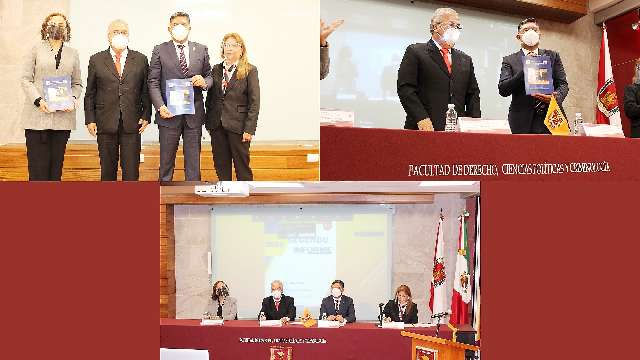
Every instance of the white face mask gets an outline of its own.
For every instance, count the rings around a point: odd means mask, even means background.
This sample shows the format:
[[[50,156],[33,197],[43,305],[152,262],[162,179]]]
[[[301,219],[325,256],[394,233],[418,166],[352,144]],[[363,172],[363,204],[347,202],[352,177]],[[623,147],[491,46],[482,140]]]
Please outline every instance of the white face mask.
[[[271,293],[274,299],[280,299],[282,294],[280,290],[273,290],[275,291],[271,291],[273,292]]]
[[[186,39],[189,33],[189,30],[183,25],[177,25],[173,27],[172,32],[171,32],[175,40],[180,41],[182,41]]]
[[[128,37],[124,35],[120,34],[116,34],[118,35],[113,36],[111,42],[112,47],[118,50],[122,50],[126,48],[128,45]]]
[[[446,42],[451,46],[453,47],[458,40],[459,40],[461,33],[462,32],[458,29],[454,28],[448,28],[442,36],[442,40]]]
[[[337,298],[341,296],[342,295],[342,291],[340,289],[336,288],[332,288],[331,293],[333,297]]]
[[[521,37],[522,42],[528,46],[532,47],[538,44],[540,38],[538,33],[534,30],[530,29],[525,32]]]

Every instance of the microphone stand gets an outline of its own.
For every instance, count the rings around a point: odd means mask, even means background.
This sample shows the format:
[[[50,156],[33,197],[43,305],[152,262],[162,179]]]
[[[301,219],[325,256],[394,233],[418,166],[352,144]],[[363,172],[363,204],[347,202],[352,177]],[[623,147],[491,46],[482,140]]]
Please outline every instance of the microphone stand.
[[[435,314],[430,317],[433,319],[437,319],[436,330],[435,338],[436,337],[438,337],[441,323],[441,319],[449,315],[449,314],[445,312],[443,313]]]
[[[383,308],[384,304],[383,303],[379,303],[379,314],[378,318],[379,322],[379,327],[382,327],[383,317]]]

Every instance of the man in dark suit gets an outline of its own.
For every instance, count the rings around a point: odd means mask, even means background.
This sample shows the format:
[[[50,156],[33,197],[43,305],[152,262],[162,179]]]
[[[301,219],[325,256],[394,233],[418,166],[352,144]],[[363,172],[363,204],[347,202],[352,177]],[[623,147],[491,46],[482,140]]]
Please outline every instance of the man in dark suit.
[[[355,311],[353,299],[343,294],[344,292],[344,282],[340,280],[335,280],[331,285],[331,295],[322,300],[320,310],[320,319],[322,319],[325,315],[327,320],[351,323],[356,321]]]
[[[128,48],[128,24],[121,20],[115,20],[109,25],[108,36],[110,45],[109,49],[94,54],[89,61],[86,93],[84,98],[85,122],[89,132],[97,138],[101,169],[101,181],[116,181],[119,160],[122,170],[122,181],[137,181],[139,177],[139,169],[141,146],[141,135],[147,126],[151,116],[151,105],[147,85],[148,63],[146,56]]]
[[[190,181],[200,181],[200,158],[202,127],[205,119],[204,101],[202,91],[211,87],[212,83],[208,50],[206,46],[195,42],[188,41],[188,36],[191,28],[189,15],[182,12],[177,12],[170,17],[169,31],[173,40],[161,44],[154,47],[151,60],[148,83],[151,100],[157,111],[155,120],[159,128],[160,154],[160,162],[159,177],[160,181],[171,181],[173,177],[176,155],[181,135],[183,140],[185,180]],[[167,101],[165,92],[166,81],[172,79],[190,79],[194,89],[194,96],[195,114],[175,115],[170,113],[166,105]]]
[[[518,26],[516,37],[521,43],[521,50],[503,58],[502,66],[498,86],[499,94],[504,97],[513,96],[509,110],[508,119],[512,133],[517,134],[551,134],[544,123],[550,101],[551,95],[540,94],[526,95],[523,65],[524,56],[549,56],[551,63],[554,91],[553,93],[560,107],[569,92],[569,88],[564,69],[560,56],[556,51],[539,49],[540,30],[535,18],[529,18],[522,21]]]
[[[271,283],[271,296],[265,297],[262,302],[262,306],[260,312],[260,320],[279,320],[284,323],[295,320],[296,310],[294,303],[294,298],[283,294],[283,285],[281,281],[276,280]]]
[[[407,47],[398,71],[397,90],[401,103],[407,115],[404,128],[409,129],[427,131],[441,131],[445,129],[445,114],[449,104],[454,104],[458,116],[475,117],[481,117],[480,102],[480,92],[475,75],[472,58],[460,50],[452,49],[459,37],[462,28],[458,15],[453,9],[441,8],[436,10],[431,20],[430,31],[433,37],[426,43],[417,43]]]

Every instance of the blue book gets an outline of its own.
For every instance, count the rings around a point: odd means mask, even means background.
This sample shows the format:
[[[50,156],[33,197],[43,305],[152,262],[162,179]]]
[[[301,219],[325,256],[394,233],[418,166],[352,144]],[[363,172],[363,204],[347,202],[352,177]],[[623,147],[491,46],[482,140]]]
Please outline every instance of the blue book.
[[[168,110],[174,115],[195,114],[194,97],[194,90],[190,79],[171,79],[166,81],[166,98]]]
[[[62,110],[66,108],[73,107],[73,101],[71,89],[71,76],[58,76],[56,77],[45,77],[43,80],[43,90],[44,98],[50,111],[55,111]]]
[[[523,60],[526,95],[539,94],[544,94],[548,95],[552,94],[554,90],[551,63],[550,57],[545,55],[541,56],[525,56]]]

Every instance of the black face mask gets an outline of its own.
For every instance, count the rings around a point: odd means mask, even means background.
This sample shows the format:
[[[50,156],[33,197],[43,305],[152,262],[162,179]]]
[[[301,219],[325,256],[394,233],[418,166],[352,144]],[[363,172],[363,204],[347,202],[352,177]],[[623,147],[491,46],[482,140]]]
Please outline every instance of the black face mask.
[[[228,290],[226,286],[224,286],[221,288],[216,289],[216,295],[220,297],[220,296],[225,297],[227,297],[229,295]]]
[[[59,40],[65,40],[66,36],[66,26],[50,25],[47,28],[47,32],[50,39]]]

